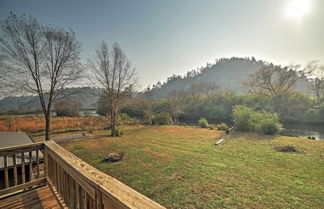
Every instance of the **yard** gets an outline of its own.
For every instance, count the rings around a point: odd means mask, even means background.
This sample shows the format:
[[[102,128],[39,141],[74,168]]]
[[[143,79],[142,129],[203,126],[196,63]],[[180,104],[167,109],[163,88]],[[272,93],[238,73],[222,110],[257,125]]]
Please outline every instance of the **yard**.
[[[60,144],[90,164],[123,182],[138,191],[168,208],[303,208],[322,208],[324,204],[324,141],[316,141],[298,138],[286,137],[267,137],[238,133],[226,138],[225,143],[217,147],[213,145],[217,140],[224,137],[221,131],[202,129],[191,127],[163,126],[126,126],[124,136],[115,138],[105,136],[110,132],[103,130],[98,130],[93,133],[96,137],[92,139]],[[101,162],[105,155],[110,152],[124,152],[126,157],[121,161],[113,163]],[[302,152],[296,153],[287,153],[275,151],[275,146],[294,145]]]

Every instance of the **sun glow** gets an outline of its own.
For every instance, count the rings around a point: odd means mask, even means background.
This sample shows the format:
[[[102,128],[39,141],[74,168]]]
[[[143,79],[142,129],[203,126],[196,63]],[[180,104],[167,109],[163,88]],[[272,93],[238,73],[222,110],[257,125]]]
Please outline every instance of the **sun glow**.
[[[286,13],[287,17],[293,18],[296,19],[300,19],[304,17],[305,16],[310,13],[311,9],[311,0],[290,0],[287,5],[286,9]]]

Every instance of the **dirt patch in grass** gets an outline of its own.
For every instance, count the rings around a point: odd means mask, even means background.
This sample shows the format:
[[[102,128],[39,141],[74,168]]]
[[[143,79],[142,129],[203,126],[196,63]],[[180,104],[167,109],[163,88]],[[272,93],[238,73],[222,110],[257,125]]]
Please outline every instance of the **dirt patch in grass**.
[[[279,152],[285,152],[290,153],[288,152],[293,153],[301,153],[301,151],[299,149],[292,145],[288,145],[286,146],[279,146],[275,147],[275,150]]]

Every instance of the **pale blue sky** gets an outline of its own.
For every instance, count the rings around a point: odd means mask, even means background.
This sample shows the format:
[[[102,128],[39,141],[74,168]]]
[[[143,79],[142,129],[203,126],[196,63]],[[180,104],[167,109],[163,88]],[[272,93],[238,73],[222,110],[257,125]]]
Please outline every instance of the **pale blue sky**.
[[[114,42],[119,42],[132,62],[138,69],[140,80],[142,86],[164,80],[172,74],[182,74],[189,70],[203,66],[208,62],[213,63],[216,58],[238,56],[242,57],[250,56],[280,64],[288,64],[292,62],[304,64],[308,61],[317,60],[324,61],[324,0],[311,0],[311,12],[300,19],[286,17],[285,12],[289,0],[193,0],[138,0],[100,1],[90,0],[86,1],[58,0],[0,0],[0,18],[4,19],[10,11],[32,15],[45,24],[59,25],[74,30],[82,44],[84,60],[89,57],[102,40],[106,40],[110,45]]]

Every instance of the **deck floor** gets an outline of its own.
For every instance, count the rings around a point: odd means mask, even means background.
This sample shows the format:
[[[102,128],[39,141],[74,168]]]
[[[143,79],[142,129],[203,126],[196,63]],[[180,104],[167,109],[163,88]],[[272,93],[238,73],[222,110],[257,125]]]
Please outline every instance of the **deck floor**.
[[[18,194],[7,198],[2,200],[0,200],[0,208],[3,209],[29,208],[38,209],[44,208],[47,209],[51,208],[52,209],[56,209],[62,208],[56,199],[53,193],[50,188],[46,185],[33,190]]]

